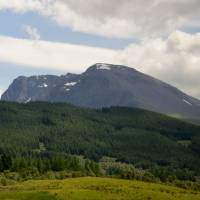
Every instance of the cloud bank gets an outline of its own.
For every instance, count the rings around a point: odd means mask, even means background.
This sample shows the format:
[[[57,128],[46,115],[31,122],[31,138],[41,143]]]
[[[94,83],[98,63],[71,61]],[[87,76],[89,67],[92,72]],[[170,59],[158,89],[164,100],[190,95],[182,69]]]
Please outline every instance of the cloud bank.
[[[165,36],[180,28],[187,28],[196,27],[200,28],[199,20],[200,20],[200,0],[153,0],[149,1],[145,0],[100,0],[102,1],[96,0],[0,0],[0,10],[11,10],[18,13],[23,13],[31,11],[36,12],[41,15],[48,17],[55,21],[58,25],[69,27],[76,31],[105,36],[107,37],[126,38],[137,38],[152,37]]]
[[[200,33],[194,34],[195,35],[185,33],[180,31],[175,31],[166,39],[157,38],[155,39],[148,39],[139,44],[132,44],[127,47],[121,54],[120,58],[120,62],[131,66],[135,66],[139,70],[156,77],[169,83],[174,85],[179,88],[196,97],[200,98],[200,79],[198,78],[200,74]]]
[[[55,69],[64,71],[79,72],[84,71],[85,68],[97,62],[114,62],[114,59],[118,52],[118,51],[111,50],[78,45],[73,45],[65,43],[60,43],[44,41],[38,40],[40,41],[35,42],[35,40],[21,39],[13,38],[4,36],[0,36],[0,62],[10,63],[12,64],[28,66],[32,67],[39,68]]]
[[[161,38],[147,39],[140,43],[136,44],[131,44],[126,48],[122,50],[114,50],[90,47],[81,45],[73,45],[65,43],[57,43],[45,41],[39,41],[36,43],[32,40],[25,40],[2,36],[0,36],[0,62],[3,62],[34,67],[38,68],[43,67],[60,70],[67,72],[82,72],[91,65],[98,62],[102,62],[126,65],[133,67],[143,72],[151,75],[174,85],[192,95],[200,98],[200,89],[199,91],[200,81],[199,77],[200,71],[200,33],[194,34],[189,34],[179,31],[175,31],[169,35],[166,39]]]

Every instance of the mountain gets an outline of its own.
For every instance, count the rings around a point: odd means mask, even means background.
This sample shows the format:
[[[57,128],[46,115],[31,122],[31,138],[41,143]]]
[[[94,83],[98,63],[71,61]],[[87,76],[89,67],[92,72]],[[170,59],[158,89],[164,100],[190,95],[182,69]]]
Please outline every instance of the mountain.
[[[188,119],[196,121],[200,120],[200,101],[182,92],[176,88],[152,77],[137,71],[135,69],[123,66],[99,63],[90,67],[82,74],[68,74],[60,76],[56,76],[48,75],[27,77],[21,76],[14,80],[6,92],[2,95],[1,99],[7,101],[14,101],[22,103],[33,101],[65,102],[84,107],[99,108],[103,107],[116,106],[137,107],[166,114],[171,116]]]
[[[27,155],[41,153],[45,155],[56,153],[65,153],[79,155],[83,155],[88,158],[98,160],[105,156],[113,157],[122,162],[127,162],[139,167],[148,167],[157,165],[170,167],[183,170],[186,168],[199,173],[200,159],[200,126],[193,125],[164,115],[144,110],[133,108],[115,107],[99,109],[91,109],[77,107],[64,103],[33,102],[26,104],[22,104],[7,102],[0,102],[0,148],[13,155]]]

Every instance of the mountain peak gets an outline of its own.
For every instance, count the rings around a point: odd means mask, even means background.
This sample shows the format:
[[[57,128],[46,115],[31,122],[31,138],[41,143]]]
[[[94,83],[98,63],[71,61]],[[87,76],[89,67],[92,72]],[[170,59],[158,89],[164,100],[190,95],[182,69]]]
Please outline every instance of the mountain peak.
[[[97,63],[96,66],[97,69],[100,70],[111,70],[111,68],[112,68],[110,64],[102,63]]]
[[[86,70],[86,72],[95,70],[95,71],[97,70],[101,71],[105,71],[105,70],[109,71],[116,70],[114,71],[119,70],[128,70],[137,71],[133,68],[131,68],[126,66],[113,64],[103,63],[97,63],[93,65]]]
[[[86,70],[86,71],[97,70],[111,70],[113,67],[113,65],[105,63],[97,63],[93,65]]]

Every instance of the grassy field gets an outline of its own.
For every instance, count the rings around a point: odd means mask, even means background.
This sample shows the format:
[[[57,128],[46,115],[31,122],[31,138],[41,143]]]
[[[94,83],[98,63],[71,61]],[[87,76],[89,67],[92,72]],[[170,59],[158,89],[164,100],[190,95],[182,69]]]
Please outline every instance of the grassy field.
[[[57,180],[33,181],[29,181],[21,183],[17,185],[8,186],[0,187],[0,200],[123,200],[127,199],[134,200],[200,200],[200,193],[194,191],[186,190],[174,187],[158,184],[147,183],[136,181],[120,180],[116,179],[102,178],[75,178],[77,179]]]

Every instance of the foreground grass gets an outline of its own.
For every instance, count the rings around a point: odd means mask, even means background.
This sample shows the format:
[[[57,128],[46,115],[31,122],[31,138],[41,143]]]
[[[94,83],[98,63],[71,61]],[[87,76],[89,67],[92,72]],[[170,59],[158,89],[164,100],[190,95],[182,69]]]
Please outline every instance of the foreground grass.
[[[102,178],[81,178],[62,180],[29,181],[20,184],[11,186],[0,187],[0,200],[128,200],[181,200],[200,200],[200,193],[197,192],[159,184],[147,183],[136,181],[120,180],[116,179]]]

